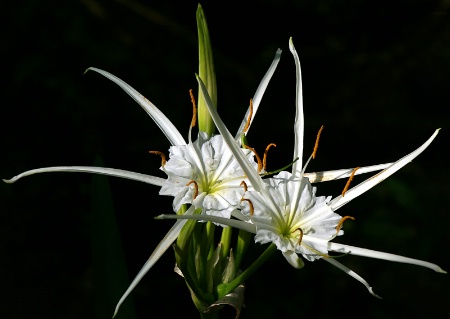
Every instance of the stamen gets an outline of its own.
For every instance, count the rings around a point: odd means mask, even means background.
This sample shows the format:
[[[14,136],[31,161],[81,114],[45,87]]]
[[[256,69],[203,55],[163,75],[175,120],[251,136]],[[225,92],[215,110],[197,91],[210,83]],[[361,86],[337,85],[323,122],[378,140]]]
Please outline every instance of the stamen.
[[[301,245],[302,240],[303,236],[303,230],[300,228],[298,228],[291,233],[293,233],[297,231],[301,232],[300,233],[300,235],[298,241],[298,245]]]
[[[191,98],[191,102],[193,106],[193,116],[191,122],[191,127],[194,127],[196,124],[197,115],[196,117],[197,112],[197,109],[194,95],[193,94],[193,90],[191,89],[190,88],[189,93]]]
[[[276,144],[272,143],[270,143],[266,148],[264,153],[263,160],[263,169],[266,170],[266,163],[268,150],[269,150],[271,146],[276,147]]]
[[[254,154],[257,160],[258,166],[258,174],[262,169],[262,163],[260,158],[257,152],[251,147],[247,145],[244,145],[244,147],[252,151]]]
[[[312,159],[316,159],[315,158],[318,148],[320,136],[324,127],[323,125],[322,125],[317,135],[315,144],[312,155]]]
[[[344,195],[347,191],[350,185],[351,181],[352,181],[356,171],[361,167],[357,167],[352,171],[351,175],[348,180],[345,186],[343,191],[342,192],[342,197],[344,197]]]
[[[344,216],[338,223],[336,227],[336,235],[339,232],[342,227],[344,222],[348,219],[355,220],[355,218],[351,216]]]
[[[192,180],[190,182],[185,185],[186,186],[190,186],[188,185],[194,184],[195,191],[194,194],[193,199],[195,199],[197,197],[198,193],[198,185],[196,181]]]
[[[244,133],[247,132],[248,129],[250,125],[251,120],[253,113],[253,104],[252,99],[250,99],[249,114],[249,116],[248,116],[246,124],[243,131]]]
[[[161,156],[161,166],[164,167],[166,163],[166,158],[164,154],[165,153],[163,153],[159,151],[149,151],[149,153],[154,154]]]
[[[254,208],[253,204],[250,199],[248,199],[242,198],[241,201],[245,201],[248,202],[250,210],[250,216],[253,216],[254,214]]]
[[[247,185],[245,181],[243,181],[240,183],[241,184],[239,185],[244,187],[244,192],[247,192],[248,190],[248,189]]]

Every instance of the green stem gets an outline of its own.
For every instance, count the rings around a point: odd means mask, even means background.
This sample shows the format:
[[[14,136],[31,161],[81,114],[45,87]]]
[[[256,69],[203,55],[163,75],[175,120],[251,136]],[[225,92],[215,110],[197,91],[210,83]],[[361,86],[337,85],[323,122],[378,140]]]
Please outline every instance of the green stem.
[[[277,249],[275,244],[271,244],[261,255],[257,260],[240,275],[233,280],[229,283],[223,284],[218,285],[217,290],[219,300],[231,292],[235,289],[242,283],[246,281],[257,269],[269,259]]]

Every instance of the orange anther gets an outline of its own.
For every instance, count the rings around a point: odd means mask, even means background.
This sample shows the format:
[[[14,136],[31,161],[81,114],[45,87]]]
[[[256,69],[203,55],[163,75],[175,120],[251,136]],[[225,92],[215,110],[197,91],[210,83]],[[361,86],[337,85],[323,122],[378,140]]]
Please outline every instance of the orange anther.
[[[242,198],[241,201],[244,201],[248,202],[250,211],[250,216],[253,216],[254,214],[254,208],[253,204],[250,199],[248,199]]]
[[[255,149],[247,145],[244,145],[244,147],[252,151],[254,154],[257,160],[258,166],[257,171],[258,169],[258,174],[262,169],[262,163],[260,158],[258,154]]]
[[[164,154],[165,153],[163,153],[159,151],[149,151],[149,153],[154,154],[161,156],[161,166],[164,167],[166,163],[166,158]]]
[[[318,148],[320,136],[324,127],[323,125],[322,125],[317,135],[315,144],[312,155],[312,157],[314,160],[318,149]]]
[[[268,150],[273,146],[274,147],[276,147],[276,144],[272,143],[270,143],[266,148],[264,153],[263,160],[263,169],[266,170],[266,166],[267,162],[266,164]]]
[[[252,116],[253,114],[253,104],[252,99],[250,99],[249,112],[249,116],[248,116],[246,124],[244,128],[243,132],[247,132],[248,129],[250,125]]]
[[[247,192],[248,190],[247,183],[246,185],[245,181],[243,181],[240,183],[241,184],[239,185],[244,187],[244,191]]]
[[[301,232],[300,233],[300,235],[298,241],[298,245],[300,245],[303,237],[303,230],[300,228],[298,228],[291,233],[293,233],[297,231]]]
[[[192,180],[190,182],[185,185],[186,186],[190,186],[188,185],[194,184],[195,191],[194,194],[193,199],[195,199],[197,197],[198,193],[198,185],[196,181]]]
[[[348,219],[355,220],[355,218],[351,216],[344,216],[338,223],[336,227],[336,235],[339,232],[342,227],[344,222]]]
[[[357,167],[352,171],[351,175],[348,180],[342,192],[342,197],[344,197],[344,195],[347,191],[350,185],[351,181],[352,181],[356,171],[361,167]]]
[[[189,93],[191,98],[191,102],[193,106],[193,116],[191,122],[191,127],[194,127],[196,125],[197,113],[197,109],[194,95],[193,94],[193,90],[191,89],[190,88]]]

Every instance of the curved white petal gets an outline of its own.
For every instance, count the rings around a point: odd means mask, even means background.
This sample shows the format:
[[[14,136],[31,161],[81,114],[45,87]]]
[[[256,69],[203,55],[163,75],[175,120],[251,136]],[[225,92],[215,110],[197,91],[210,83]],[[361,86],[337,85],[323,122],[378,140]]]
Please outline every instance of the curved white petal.
[[[356,273],[334,259],[332,258],[324,258],[321,260],[324,260],[328,262],[346,273],[357,280],[365,286],[372,295],[378,298],[382,299],[381,297],[374,293],[372,287],[368,284],[369,283]]]
[[[253,112],[252,117],[250,121],[249,128],[253,122],[255,116],[262,98],[269,83],[274,73],[279,62],[281,56],[282,50],[278,49],[276,52],[274,59],[259,85],[254,95],[252,100],[253,106]],[[247,111],[235,137],[236,140],[239,140],[243,131],[244,127],[246,126],[250,110],[250,107]]]
[[[163,186],[165,179],[153,176],[129,171],[111,168],[96,167],[84,166],[60,166],[58,167],[49,167],[30,170],[22,173],[8,180],[4,179],[2,180],[6,183],[13,183],[22,178],[28,176],[35,174],[41,173],[52,172],[75,172],[94,173],[134,180],[158,186]]]
[[[437,265],[432,263],[420,260],[410,258],[388,253],[361,248],[337,243],[329,242],[328,245],[328,250],[343,253],[348,253],[354,255],[379,259],[396,262],[412,264],[428,268],[437,272],[442,273],[447,273]]]
[[[245,157],[240,148],[233,138],[218,114],[210,98],[206,88],[201,79],[197,75],[197,81],[199,82],[206,104],[215,123],[220,133],[238,162],[246,174],[249,180],[252,185],[257,191],[264,192],[264,188],[263,181],[248,159]]]
[[[300,61],[294,46],[292,38],[290,38],[289,43],[289,48],[294,58],[295,63],[296,67],[296,112],[294,126],[295,141],[294,148],[294,153],[293,158],[294,160],[298,158],[298,160],[293,163],[292,170],[292,174],[297,177],[299,177],[303,167],[302,163],[303,149],[304,127],[303,100],[302,84],[301,71]]]
[[[227,218],[211,215],[202,214],[200,215],[192,215],[186,216],[186,214],[181,215],[173,214],[162,214],[154,218],[156,219],[172,219],[187,220],[210,221],[215,223],[224,225],[236,228],[241,229],[250,233],[256,233],[256,228],[253,224],[245,222],[238,220]]]
[[[99,73],[112,81],[118,85],[138,103],[149,115],[155,122],[168,139],[172,145],[185,145],[186,143],[184,139],[180,133],[168,118],[152,103],[137,91],[125,82],[117,77],[103,70],[96,68],[90,67],[85,71],[91,70]]]
[[[173,243],[177,238],[182,228],[186,222],[186,220],[179,220],[175,222],[175,223],[163,239],[158,245],[149,258],[145,263],[132,282],[121,298],[116,306],[115,311],[113,317],[116,315],[121,305],[126,298],[137,285],[140,281],[151,268],[159,259],[164,253]],[[184,214],[183,216],[187,215],[191,215],[195,210],[194,206],[191,206]]]
[[[328,181],[344,178],[350,177],[354,169],[353,167],[348,169],[344,169],[328,171],[320,172],[306,173],[305,172],[303,176],[308,178],[311,183],[323,182]],[[366,173],[384,169],[392,165],[394,163],[389,163],[383,164],[362,167],[357,170],[354,175],[358,175]]]
[[[425,150],[431,143],[437,135],[439,131],[439,129],[434,132],[434,133],[425,143],[413,152],[407,155],[394,163],[387,168],[354,187],[345,193],[345,197],[341,195],[332,200],[329,204],[333,210],[338,209],[353,199],[365,192],[385,179],[397,171],[410,162]]]
[[[287,252],[282,252],[283,255],[286,259],[294,268],[299,269],[303,268],[304,267],[304,263],[302,259],[293,251],[285,251]]]

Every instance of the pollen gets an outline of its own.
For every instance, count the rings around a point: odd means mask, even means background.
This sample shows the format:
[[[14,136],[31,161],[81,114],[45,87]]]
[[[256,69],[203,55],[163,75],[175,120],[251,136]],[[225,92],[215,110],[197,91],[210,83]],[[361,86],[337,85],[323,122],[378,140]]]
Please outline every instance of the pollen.
[[[322,125],[318,132],[316,139],[315,145],[313,150],[312,157],[314,160],[318,149],[319,141],[322,131],[324,127],[323,125]]]
[[[149,153],[154,154],[161,156],[161,166],[164,167],[166,163],[166,158],[164,154],[165,153],[163,153],[159,151],[149,151]]]
[[[262,163],[261,159],[255,149],[247,145],[244,145],[244,147],[252,151],[254,154],[257,160],[258,165],[257,169],[259,174],[260,171],[261,172],[263,166]]]
[[[186,186],[190,186],[188,185],[194,184],[194,190],[195,188],[193,199],[195,199],[197,197],[198,193],[198,185],[196,181],[192,180],[185,185]]]
[[[356,172],[360,167],[356,167],[352,172],[351,175],[348,180],[342,192],[342,196],[343,198],[348,189],[352,180],[353,180],[354,176]]]
[[[190,88],[189,92],[191,100],[191,102],[193,106],[193,116],[191,122],[191,127],[194,127],[196,125],[197,111],[196,103],[195,98],[193,94],[193,90],[191,89]]]
[[[241,201],[244,201],[248,202],[250,211],[250,216],[253,216],[254,214],[254,208],[253,204],[250,199],[248,199],[242,198]]]
[[[249,112],[249,116],[248,116],[246,124],[243,131],[244,133],[247,132],[248,129],[250,125],[251,120],[253,113],[253,104],[252,99],[250,99]]]
[[[267,161],[267,156],[268,150],[272,147],[276,147],[276,144],[272,143],[270,143],[266,148],[264,153],[263,160],[263,169],[266,170],[267,163],[266,159]]]
[[[351,216],[344,216],[338,223],[336,227],[336,235],[339,232],[342,227],[344,222],[348,219],[355,220],[355,218]]]

